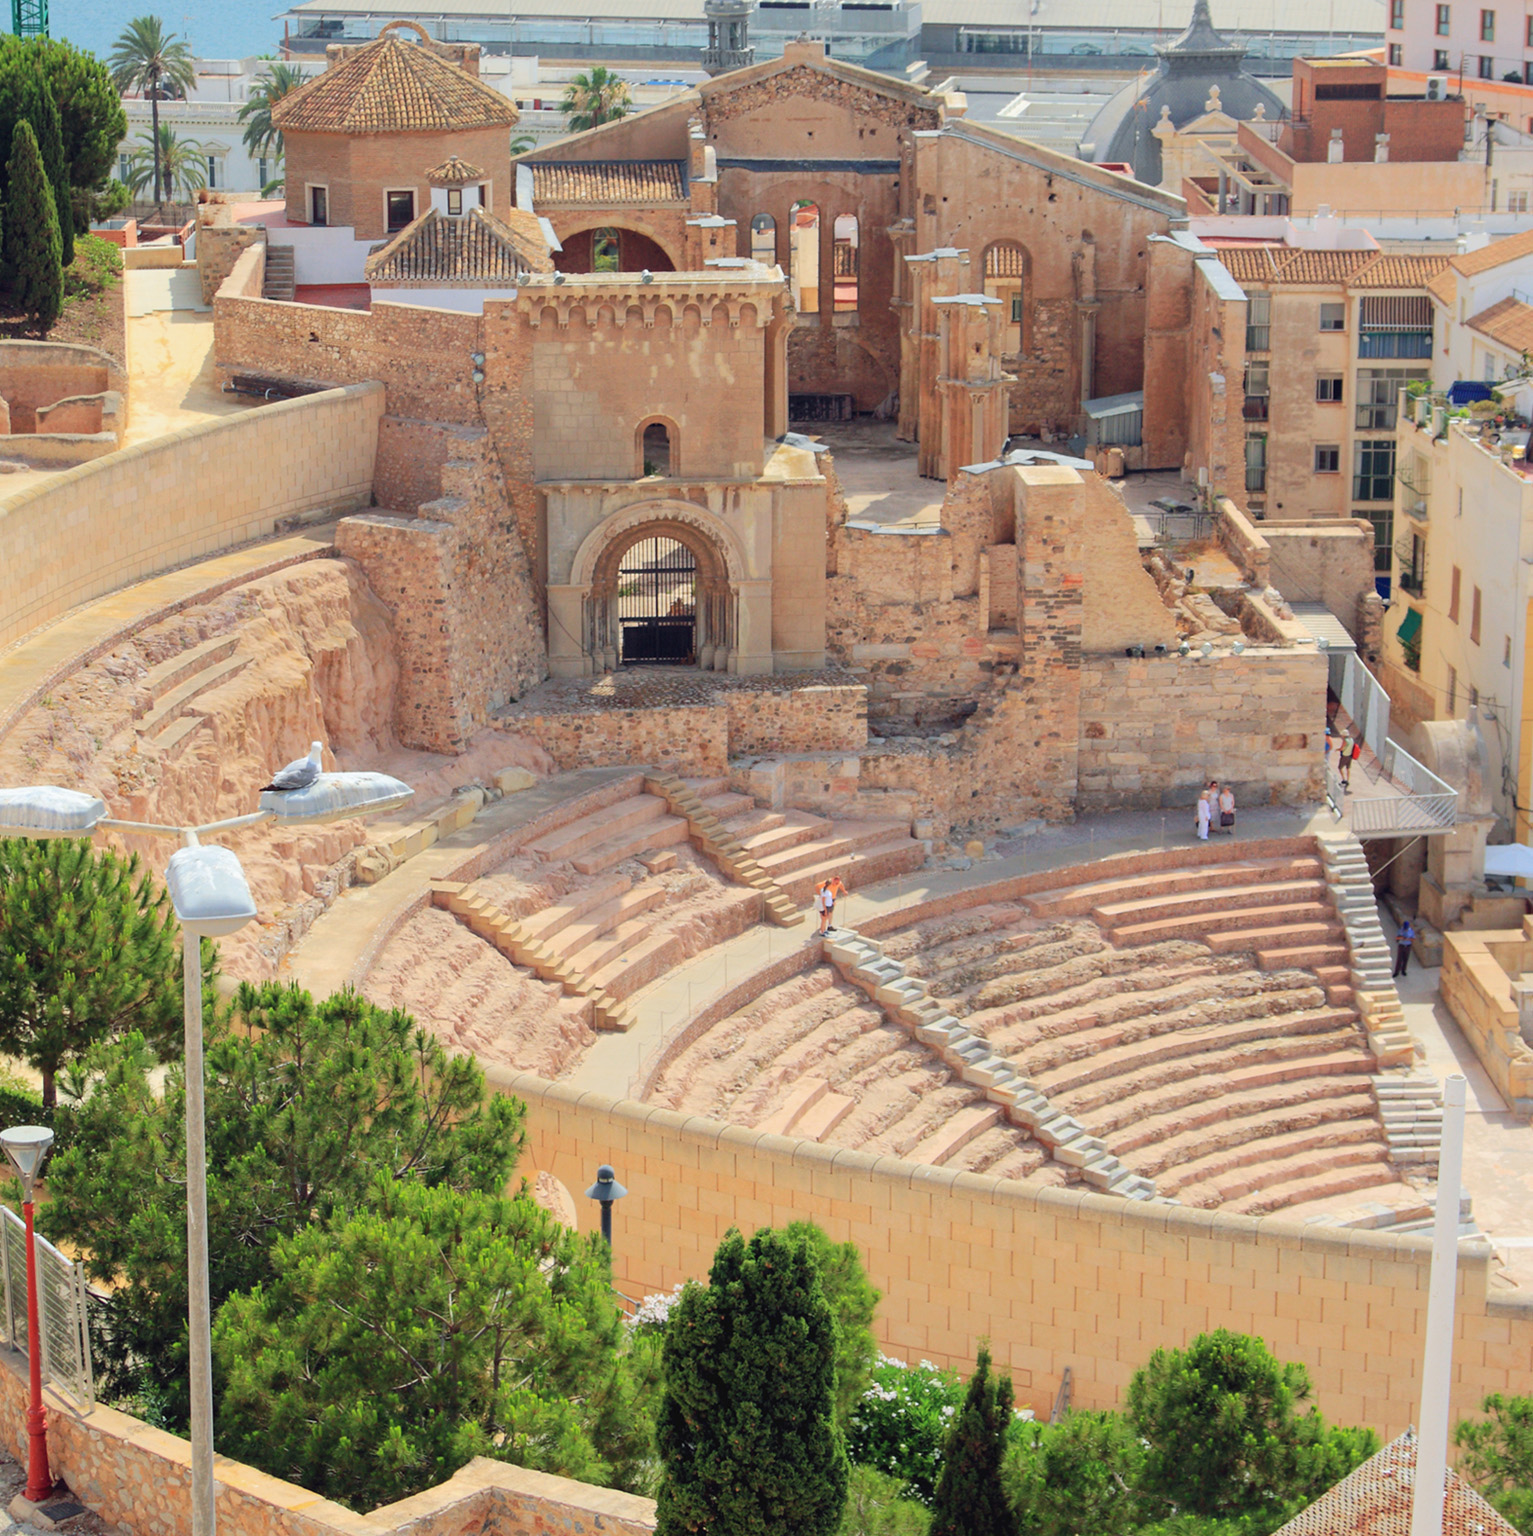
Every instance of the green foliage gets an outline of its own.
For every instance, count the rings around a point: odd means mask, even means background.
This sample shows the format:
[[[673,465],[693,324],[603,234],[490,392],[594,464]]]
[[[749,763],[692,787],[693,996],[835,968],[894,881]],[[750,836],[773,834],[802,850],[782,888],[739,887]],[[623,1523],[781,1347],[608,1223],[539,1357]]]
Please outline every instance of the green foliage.
[[[791,1241],[807,1244],[818,1268],[822,1288],[836,1321],[838,1333],[836,1360],[836,1417],[839,1430],[846,1435],[849,1422],[869,1383],[878,1353],[871,1326],[881,1294],[869,1281],[855,1244],[836,1244],[813,1222],[803,1221],[788,1225],[784,1235]]]
[[[514,136],[510,142],[510,153],[513,158],[517,158],[534,148],[536,144],[536,140],[531,135],[523,134]]]
[[[1008,1493],[1022,1528],[1032,1536],[1072,1536],[1084,1530],[1094,1536],[1129,1536],[1141,1530],[1143,1514],[1137,1488],[1144,1461],[1144,1448],[1118,1413],[1077,1411],[1066,1414],[1058,1425],[1027,1424],[1008,1455],[1004,1474]]]
[[[856,1464],[867,1465],[900,1481],[909,1497],[929,1505],[934,1493],[947,1432],[965,1392],[957,1377],[924,1361],[915,1367],[887,1357],[878,1358],[871,1381],[853,1411],[847,1431],[848,1453]]]
[[[107,62],[114,86],[121,92],[139,91],[151,101],[151,126],[147,152],[152,163],[148,183],[153,200],[171,197],[171,179],[163,170],[159,160],[161,140],[159,101],[164,97],[184,96],[196,80],[190,45],[165,32],[159,16],[144,16],[132,20],[119,38]]]
[[[716,1251],[708,1286],[689,1284],[670,1313],[663,1348],[664,1384],[658,1423],[658,1446],[662,1464],[656,1536],[678,1536],[699,1531],[738,1536],[832,1536],[840,1528],[847,1493],[848,1467],[835,1416],[836,1324],[809,1244],[765,1228],[747,1242],[731,1230]]]
[[[572,131],[584,131],[626,116],[632,108],[631,89],[628,82],[604,66],[596,65],[588,71],[575,74],[567,85],[560,109],[566,115],[568,128]]]
[[[125,185],[114,178],[107,181],[99,188],[75,193],[77,224],[87,228],[92,224],[100,223],[122,214],[130,205],[131,193]]]
[[[1490,1417],[1479,1421],[1462,1420],[1455,1429],[1455,1441],[1466,1452],[1458,1468],[1503,1516],[1525,1534],[1533,1531],[1533,1396],[1491,1395],[1484,1399],[1481,1410]]]
[[[72,263],[74,252],[74,224],[68,164],[64,154],[62,124],[57,105],[46,77],[38,69],[27,82],[29,97],[26,108],[26,119],[33,127],[47,181],[52,190],[60,234],[61,265],[66,267]]]
[[[1379,1448],[1372,1431],[1330,1428],[1316,1410],[1300,1415],[1297,1405],[1309,1397],[1310,1381],[1302,1365],[1279,1363],[1260,1340],[1222,1330],[1197,1337],[1186,1350],[1158,1350],[1130,1382],[1127,1402],[1129,1423],[1148,1445],[1140,1488],[1161,1510],[1223,1520],[1250,1519],[1254,1536],[1273,1530]]]
[[[272,123],[272,107],[305,82],[305,76],[298,67],[284,63],[271,63],[266,66],[251,87],[246,101],[238,115],[238,120],[244,124],[243,142],[253,156],[281,157],[284,151],[283,134]]]
[[[83,235],[77,238],[75,263],[68,276],[78,293],[95,293],[109,287],[122,277],[123,261],[121,249],[109,241],[96,236]]]
[[[105,66],[89,53],[60,40],[38,37],[17,44],[49,85],[61,119],[63,153],[71,186],[78,191],[91,191],[104,187],[116,162],[117,146],[126,135],[127,123],[120,96]]]
[[[156,175],[165,198],[170,199],[178,189],[184,200],[190,200],[206,183],[206,154],[201,142],[179,137],[167,123],[158,128],[156,136],[140,133],[137,147],[130,153],[128,186],[135,195],[148,190],[152,198]]]
[[[930,1514],[923,1504],[905,1497],[902,1482],[868,1467],[854,1464],[850,1470],[847,1504],[838,1536],[927,1536]]]
[[[944,1448],[942,1465],[932,1502],[930,1536],[1018,1536],[1017,1521],[1003,1485],[1002,1468],[1013,1417],[1013,1398],[1010,1377],[992,1377],[990,1350],[983,1343],[960,1410],[953,1420]]]
[[[380,1177],[490,1194],[503,1192],[522,1144],[523,1105],[511,1099],[484,1096],[483,1075],[471,1058],[450,1057],[403,1012],[376,1008],[349,990],[318,1004],[303,990],[269,985],[239,988],[229,1015],[211,1019],[206,1030],[206,1110],[211,1289],[215,1310],[232,1294],[272,1282],[274,1247],[286,1236],[369,1207]],[[109,1393],[155,1401],[171,1427],[187,1422],[184,1083],[174,1068],[159,1095],[148,1078],[152,1063],[140,1040],[130,1039],[93,1057],[95,1088],[76,1112],[76,1144],[50,1165],[50,1203],[39,1219],[50,1237],[68,1239],[88,1254],[87,1274],[114,1289],[97,1322],[97,1348]]]
[[[135,855],[125,860],[84,840],[0,840],[0,1051],[28,1062],[43,1075],[43,1106],[54,1107],[57,1075],[99,1042],[137,1032],[167,1059],[179,1050],[182,992],[175,920],[164,891],[157,891]],[[43,223],[51,210],[29,124],[15,130],[21,156],[12,156],[13,194],[6,227],[12,232],[29,205]],[[18,265],[27,253],[17,250]]]
[[[627,1370],[622,1319],[611,1292],[610,1258],[600,1238],[580,1238],[537,1206],[525,1190],[515,1198],[404,1183],[382,1176],[367,1208],[283,1238],[274,1248],[270,1283],[224,1304],[214,1335],[215,1357],[227,1380],[219,1419],[221,1442],[232,1455],[362,1511],[443,1481],[474,1455],[485,1455],[592,1482],[631,1482],[649,1441],[631,1429],[648,1421]]]

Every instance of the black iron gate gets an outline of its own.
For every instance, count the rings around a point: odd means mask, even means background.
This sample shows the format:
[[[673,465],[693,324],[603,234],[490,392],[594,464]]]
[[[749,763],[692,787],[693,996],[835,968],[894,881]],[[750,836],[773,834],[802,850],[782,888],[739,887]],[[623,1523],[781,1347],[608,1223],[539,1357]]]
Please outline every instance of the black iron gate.
[[[624,557],[618,577],[617,607],[622,637],[621,659],[625,663],[691,664],[695,661],[696,561],[690,549],[672,538],[652,537],[637,542]]]

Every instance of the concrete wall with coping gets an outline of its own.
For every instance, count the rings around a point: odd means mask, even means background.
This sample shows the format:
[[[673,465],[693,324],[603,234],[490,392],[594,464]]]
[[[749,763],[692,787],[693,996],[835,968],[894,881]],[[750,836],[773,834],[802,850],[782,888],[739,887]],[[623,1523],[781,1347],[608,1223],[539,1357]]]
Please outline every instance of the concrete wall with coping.
[[[369,504],[383,390],[379,384],[358,384],[182,429],[64,472],[0,500],[0,646],[84,603],[168,569],[271,535],[292,522],[319,521]]]
[[[1533,984],[1533,919],[1524,919],[1523,929],[1445,932],[1440,985],[1443,999],[1501,1096],[1524,1118],[1533,1117],[1533,1048],[1521,1037],[1519,984]]]

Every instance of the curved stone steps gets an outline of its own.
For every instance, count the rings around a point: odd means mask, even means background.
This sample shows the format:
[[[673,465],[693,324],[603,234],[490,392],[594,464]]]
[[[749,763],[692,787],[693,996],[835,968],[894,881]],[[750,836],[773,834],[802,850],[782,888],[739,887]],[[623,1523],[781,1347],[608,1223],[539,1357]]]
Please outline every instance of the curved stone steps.
[[[1387,1157],[1388,1149],[1376,1124],[1365,1118],[1342,1118],[1318,1124],[1309,1128],[1256,1137],[1184,1163],[1155,1177],[1160,1192],[1196,1206],[1204,1203],[1195,1192],[1205,1187],[1216,1187],[1219,1180],[1237,1170],[1272,1167],[1291,1157],[1335,1148],[1364,1146]]]
[[[1012,1010],[1020,1005],[1039,1004],[1041,1010],[1052,1010],[1054,998],[1073,988],[1088,985],[1100,979],[1121,987],[1126,980],[1145,970],[1150,963],[1209,962],[1211,957],[1203,944],[1179,943],[1159,949],[1147,959],[1147,950],[1117,949],[1107,944],[1091,951],[1082,947],[1075,954],[1034,970],[1008,970],[996,975],[966,995],[954,999],[952,1010],[960,1017]],[[1242,961],[1231,961],[1231,969],[1244,968]]]
[[[1221,1208],[1231,1213],[1258,1216],[1281,1212],[1288,1206],[1384,1185],[1398,1185],[1398,1180],[1388,1162],[1388,1150],[1379,1145],[1374,1156],[1363,1157],[1361,1148],[1354,1154],[1343,1148],[1320,1154],[1307,1154],[1286,1160],[1286,1166],[1265,1170],[1271,1176],[1247,1194],[1230,1196],[1221,1200]]]
[[[1215,913],[1243,905],[1284,905],[1324,900],[1328,891],[1325,881],[1318,877],[1313,879],[1262,882],[1214,889],[1196,889],[1169,895],[1145,896],[1094,906],[1089,914],[1105,930],[1129,924]]]
[[[1205,865],[1190,865],[1113,877],[1060,887],[1023,898],[1036,915],[1055,917],[1086,915],[1099,904],[1223,887],[1324,878],[1321,860],[1313,855],[1296,854],[1254,859],[1232,858],[1229,862]]]
[[[1123,1028],[1124,1042],[1092,1052],[1079,1051],[1048,1066],[1037,1066],[1031,1057],[1009,1057],[1021,1072],[1052,1098],[1071,1103],[1070,1096],[1093,1086],[1108,1091],[1127,1080],[1140,1081],[1168,1063],[1185,1062],[1194,1070],[1219,1069],[1234,1058],[1240,1061],[1286,1059],[1313,1051],[1312,1037],[1321,1034],[1340,1039],[1353,1038],[1343,1032],[1352,1021],[1345,1010],[1325,1010],[1284,996],[1267,1014],[1250,1005],[1231,1009],[1232,1016],[1189,1026],[1175,1016],[1157,1021],[1147,1020],[1142,1034]]]
[[[1150,1140],[1136,1150],[1121,1153],[1124,1162],[1146,1177],[1155,1178],[1158,1185],[1178,1183],[1183,1171],[1243,1145],[1334,1124],[1341,1126],[1353,1121],[1375,1136],[1379,1131],[1370,1094],[1360,1088],[1326,1099],[1306,1099],[1240,1114],[1225,1113],[1198,1126],[1183,1129],[1176,1115],[1165,1117],[1156,1129],[1169,1133]]]
[[[1229,1116],[1232,1105],[1297,1103],[1356,1092],[1358,1083],[1367,1078],[1369,1057],[1350,1043],[1351,1036],[1316,1037],[1334,1046],[1322,1055],[1256,1064],[1217,1076],[1185,1058],[1160,1082],[1128,1095],[1101,1094],[1093,1105],[1061,1105],[1092,1133],[1110,1144],[1120,1157],[1155,1140],[1169,1118],[1186,1130]]]
[[[1114,945],[1135,946],[1175,939],[1205,939],[1215,950],[1233,945],[1235,932],[1255,932],[1267,936],[1263,942],[1275,948],[1285,941],[1290,930],[1297,936],[1292,943],[1319,941],[1315,937],[1341,931],[1330,903],[1314,900],[1305,902],[1271,903],[1262,901],[1188,915],[1113,925],[1108,933]],[[1237,947],[1256,949],[1256,944],[1244,944]]]
[[[1043,1148],[1031,1140],[1019,1141],[1017,1129],[1003,1121],[975,1137],[942,1165],[977,1174],[1016,1179],[1028,1179],[1046,1167],[1058,1167],[1051,1164]],[[1064,1183],[1064,1171],[1060,1170],[1057,1182]]]

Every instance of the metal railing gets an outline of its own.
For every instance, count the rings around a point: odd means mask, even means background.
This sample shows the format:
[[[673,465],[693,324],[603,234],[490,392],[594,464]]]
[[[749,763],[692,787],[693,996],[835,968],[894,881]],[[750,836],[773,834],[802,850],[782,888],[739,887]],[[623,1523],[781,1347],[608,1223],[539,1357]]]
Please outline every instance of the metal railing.
[[[1388,738],[1390,718],[1390,701],[1386,692],[1353,652],[1339,653],[1333,652],[1328,655],[1328,684],[1352,723],[1353,730],[1363,742],[1378,751]]]
[[[41,1369],[45,1379],[56,1383],[79,1402],[94,1404],[94,1387],[83,1270],[40,1235],[35,1239],[39,1296]],[[0,1206],[0,1283],[3,1287],[3,1308],[4,1342],[24,1354],[28,1351],[25,1224],[23,1218],[7,1206]]]
[[[1458,793],[1393,741],[1385,742],[1374,763],[1369,764],[1364,772],[1375,792],[1358,794],[1356,786],[1345,797],[1347,822],[1353,835],[1361,839],[1447,833],[1455,827]],[[1385,779],[1389,783],[1383,794],[1376,791]]]

